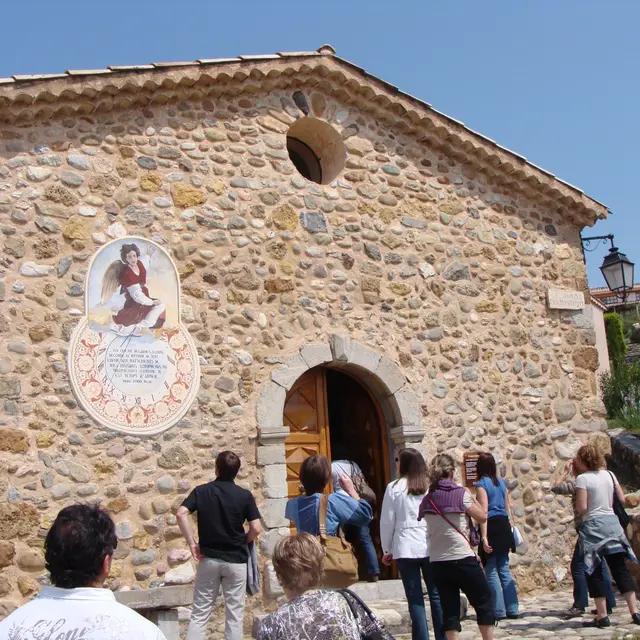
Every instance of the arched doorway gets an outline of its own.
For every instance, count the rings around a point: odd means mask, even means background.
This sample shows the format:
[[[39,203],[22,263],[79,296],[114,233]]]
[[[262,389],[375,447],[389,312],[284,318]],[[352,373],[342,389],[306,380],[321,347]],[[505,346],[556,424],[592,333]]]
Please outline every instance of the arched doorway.
[[[378,499],[375,509],[371,532],[379,557],[381,553],[379,534],[379,515],[385,488],[390,479],[390,465],[387,426],[380,407],[368,389],[359,382],[357,376],[344,369],[321,365],[307,371],[296,381],[287,394],[284,406],[283,421],[290,433],[285,442],[286,473],[289,499],[299,495],[299,472],[302,462],[309,456],[317,453],[327,456],[330,460],[343,459],[352,460],[360,466],[369,484],[375,492]],[[361,565],[361,578],[366,579],[363,560]],[[384,577],[388,573],[381,567]]]

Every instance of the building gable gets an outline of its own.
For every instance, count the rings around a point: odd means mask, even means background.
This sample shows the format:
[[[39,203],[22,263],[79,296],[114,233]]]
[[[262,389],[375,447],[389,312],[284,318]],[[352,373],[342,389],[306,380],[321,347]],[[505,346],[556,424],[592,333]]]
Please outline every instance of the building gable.
[[[219,59],[131,66],[116,66],[100,70],[81,70],[49,75],[22,75],[0,80],[0,124],[24,124],[70,117],[94,116],[116,110],[143,108],[198,100],[215,114],[215,99],[225,96],[249,96],[284,89],[311,89],[368,113],[400,134],[410,136],[436,150],[441,150],[461,164],[486,174],[505,188],[520,192],[578,226],[591,226],[608,215],[607,207],[586,195],[579,189],[528,161],[522,156],[467,128],[464,124],[437,111],[430,106],[336,55],[333,47],[325,46],[314,52],[298,52]],[[291,100],[282,107],[296,118],[313,112],[313,104],[296,104]]]

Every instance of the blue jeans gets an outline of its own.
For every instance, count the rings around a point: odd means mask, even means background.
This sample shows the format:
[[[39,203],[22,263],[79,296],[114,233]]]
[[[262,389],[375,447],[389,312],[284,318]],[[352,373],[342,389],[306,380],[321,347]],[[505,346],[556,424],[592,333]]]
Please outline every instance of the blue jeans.
[[[397,562],[408,603],[410,617],[412,622],[412,640],[428,640],[429,636],[422,582],[422,577],[426,583],[430,606],[432,622],[436,640],[444,640],[443,617],[439,594],[435,585],[431,568],[429,558],[410,558],[408,559],[398,559]]]
[[[518,615],[519,609],[518,597],[515,582],[509,568],[509,553],[503,554],[493,554],[486,559],[485,568],[485,573],[492,595],[494,611],[496,618],[504,618],[508,615]]]
[[[352,525],[347,525],[345,528],[345,535],[349,532],[349,540],[353,534],[357,534],[365,556],[365,560],[368,576],[371,577],[380,574],[380,570],[376,551],[370,533],[370,525],[366,525],[359,527]]]
[[[588,589],[582,551],[581,552],[579,538],[575,546],[571,564],[571,570],[573,581],[573,607],[586,609],[589,603],[588,596]],[[614,609],[616,604],[615,596],[611,579],[606,562],[603,562],[603,580],[605,585],[607,609]]]

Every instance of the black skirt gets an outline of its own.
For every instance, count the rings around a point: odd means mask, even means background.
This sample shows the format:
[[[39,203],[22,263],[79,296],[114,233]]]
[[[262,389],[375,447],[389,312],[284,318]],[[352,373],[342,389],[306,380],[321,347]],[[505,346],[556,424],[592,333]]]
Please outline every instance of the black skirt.
[[[493,555],[503,555],[509,553],[510,551],[515,552],[515,543],[510,522],[508,516],[495,516],[489,518],[487,522],[487,536],[489,544],[493,550],[492,554],[486,554],[483,547],[482,542],[479,546],[479,554],[484,563],[485,559]]]

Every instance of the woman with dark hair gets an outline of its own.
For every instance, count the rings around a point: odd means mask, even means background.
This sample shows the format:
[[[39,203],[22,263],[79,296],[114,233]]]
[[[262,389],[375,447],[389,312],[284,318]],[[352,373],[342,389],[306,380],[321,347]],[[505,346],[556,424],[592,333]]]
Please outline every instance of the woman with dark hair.
[[[108,267],[103,280],[101,300],[103,304],[108,304],[114,294],[118,292],[118,300],[123,300],[113,309],[115,313],[112,318],[112,330],[122,335],[140,335],[143,329],[157,329],[162,327],[166,320],[166,311],[164,303],[157,299],[151,298],[147,284],[147,272],[150,266],[151,257],[155,248],[150,245],[146,255],[141,257],[140,248],[134,243],[124,243],[120,249],[120,261],[115,261]]]
[[[480,524],[481,539],[480,554],[484,564],[484,569],[492,594],[494,612],[497,619],[518,618],[519,606],[516,584],[509,568],[509,551],[515,551],[515,544],[509,517],[509,501],[506,484],[503,479],[497,477],[496,463],[492,453],[480,453],[477,464],[477,475],[479,479],[475,485],[477,490],[476,498],[488,516],[486,522]]]
[[[406,448],[400,452],[396,460],[398,478],[387,486],[383,501],[380,519],[380,532],[383,555],[382,562],[387,565],[396,560],[406,595],[412,624],[412,640],[427,640],[429,636],[422,582],[423,578],[427,588],[431,613],[431,617],[436,640],[444,640],[442,611],[438,592],[434,582],[429,557],[426,522],[418,519],[419,507],[427,492],[428,484],[426,464],[421,453],[413,448]]]
[[[582,446],[578,451],[574,461],[574,467],[577,473],[576,484],[576,512],[583,518],[579,528],[579,540],[585,568],[590,596],[594,598],[596,606],[596,618],[583,626],[602,628],[611,626],[607,612],[605,587],[603,573],[603,562],[606,562],[616,584],[627,604],[633,623],[640,626],[640,615],[637,610],[636,593],[637,586],[624,560],[629,559],[637,563],[637,559],[613,508],[615,494],[623,505],[625,498],[622,488],[614,474],[606,470],[604,456],[595,443],[589,443]]]
[[[320,498],[331,479],[331,465],[325,456],[319,455],[312,455],[304,460],[300,469],[300,480],[306,494],[292,499],[287,502],[284,516],[294,523],[297,532],[304,532],[319,535],[319,516]],[[340,477],[340,483],[345,493],[331,493],[328,498],[326,525],[326,532],[328,536],[337,536],[339,527],[350,525],[361,527],[369,524],[373,516],[372,507],[358,495],[350,478],[342,473]]]
[[[130,608],[116,601],[114,593],[103,586],[111,571],[113,555],[118,543],[114,521],[105,510],[95,505],[75,504],[64,508],[59,512],[44,540],[44,556],[49,579],[38,595],[0,622],[0,639],[5,640],[31,640],[83,638],[87,640],[166,640],[164,635],[157,627]]]
[[[449,454],[438,454],[431,462],[428,472],[430,482],[429,489],[419,508],[418,518],[426,518],[431,568],[443,611],[443,626],[447,640],[458,640],[460,631],[460,590],[464,592],[476,612],[479,630],[483,640],[493,640],[495,619],[490,589],[476,553],[470,543],[468,517],[481,523],[487,520],[486,512],[465,487],[460,486],[453,481],[455,473],[455,462]]]

